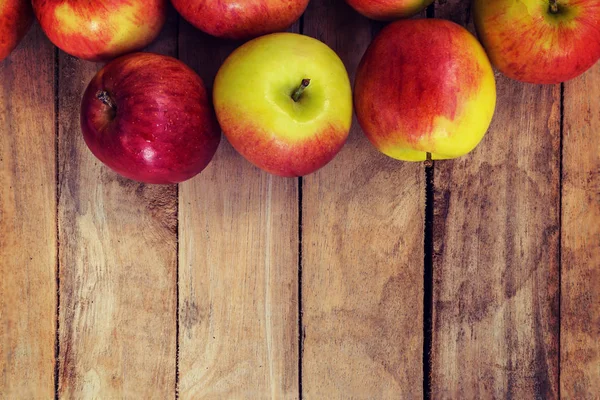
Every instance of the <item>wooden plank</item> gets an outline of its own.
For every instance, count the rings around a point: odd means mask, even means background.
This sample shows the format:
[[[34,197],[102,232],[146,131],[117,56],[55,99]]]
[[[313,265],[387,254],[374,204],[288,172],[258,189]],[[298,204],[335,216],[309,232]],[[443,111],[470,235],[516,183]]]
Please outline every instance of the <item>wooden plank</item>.
[[[55,156],[54,49],[36,25],[20,45],[0,66],[0,304],[0,399],[31,398],[52,398],[54,394],[54,362],[56,315],[56,260],[57,254]]]
[[[434,177],[433,269],[434,273],[433,302],[432,398],[558,398],[558,319],[560,120],[560,87],[527,85],[509,80],[497,74],[498,100],[496,114],[490,130],[478,148],[469,155],[454,161],[436,162]],[[435,16],[464,24],[468,19],[469,1],[449,1],[436,7]]]
[[[180,185],[180,231],[179,307],[180,311],[179,393],[182,399],[237,398],[298,398],[298,270],[298,221],[297,180],[276,177],[260,171],[244,160],[224,139],[214,159],[204,172],[192,180]],[[182,22],[180,30],[180,58],[198,71],[207,85],[211,85],[221,63],[237,44],[212,38]]]
[[[303,181],[302,252],[303,353],[302,384],[304,397],[312,399],[365,399],[416,398],[422,396],[424,215],[425,207],[425,175],[423,164],[395,161],[376,151],[354,121],[349,141],[334,161]],[[312,0],[305,15],[304,33],[327,43],[340,55],[353,79],[358,63],[371,40],[372,24],[338,0]]]
[[[79,121],[80,100],[83,92],[100,65],[82,61],[61,53],[59,84],[59,240],[60,305],[59,314],[59,398],[171,398],[175,397],[176,343],[177,194],[176,185],[164,186],[140,184],[120,177],[95,159],[82,140]],[[176,51],[177,17],[173,12],[158,41],[150,47],[151,51],[174,55]]]
[[[562,206],[562,258],[561,281],[561,396],[566,399],[594,399],[600,394],[600,295],[600,101],[597,94],[600,83],[600,63],[581,77],[565,84],[564,93],[564,106]]]

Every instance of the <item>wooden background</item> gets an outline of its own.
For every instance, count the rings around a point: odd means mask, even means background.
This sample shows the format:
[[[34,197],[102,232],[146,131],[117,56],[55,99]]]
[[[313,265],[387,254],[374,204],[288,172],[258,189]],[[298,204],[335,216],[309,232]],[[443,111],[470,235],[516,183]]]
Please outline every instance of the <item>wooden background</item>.
[[[490,132],[474,153],[453,161],[436,162],[433,168],[395,161],[375,152],[355,122],[348,144],[330,165],[298,181],[271,176],[251,166],[223,142],[213,162],[200,176],[178,186],[150,186],[122,179],[96,161],[81,139],[78,108],[84,88],[101,65],[77,60],[55,49],[36,26],[0,68],[0,399],[98,398],[191,399],[243,398],[318,399],[500,398],[600,398],[600,64],[575,81],[553,86],[525,85],[497,75],[498,107]],[[363,52],[383,24],[371,22],[349,9],[342,0],[312,0],[303,18],[291,29],[320,39],[337,51],[353,76]],[[237,45],[205,36],[183,21],[173,11],[160,38],[148,50],[176,56],[194,68],[210,86],[220,63]],[[448,18],[471,28],[467,0],[445,0],[418,16]]]

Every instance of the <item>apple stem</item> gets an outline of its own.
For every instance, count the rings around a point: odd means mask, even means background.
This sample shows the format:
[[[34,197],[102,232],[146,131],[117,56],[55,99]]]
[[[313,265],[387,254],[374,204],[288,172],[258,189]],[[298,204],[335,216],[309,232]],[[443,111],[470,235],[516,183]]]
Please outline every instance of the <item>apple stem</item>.
[[[424,163],[425,167],[427,167],[429,168],[433,166],[432,154],[430,152],[426,152],[426,159]]]
[[[102,90],[97,92],[96,97],[106,105],[112,109],[112,110],[116,111],[116,105],[113,100],[110,96],[108,92]]]
[[[311,81],[310,79],[303,79],[300,86],[293,92],[292,96],[291,96],[294,101],[294,102],[298,102],[301,96],[304,91],[309,85]]]
[[[550,9],[549,9],[552,14],[555,14],[559,12],[559,8],[558,5],[557,0],[550,0]]]

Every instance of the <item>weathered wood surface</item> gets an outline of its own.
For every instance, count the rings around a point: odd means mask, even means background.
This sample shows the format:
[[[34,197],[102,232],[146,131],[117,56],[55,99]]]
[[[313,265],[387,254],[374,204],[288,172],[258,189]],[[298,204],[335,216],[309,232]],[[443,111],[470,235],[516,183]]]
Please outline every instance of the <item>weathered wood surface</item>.
[[[223,138],[214,160],[201,175],[180,185],[180,230],[179,306],[180,312],[179,391],[181,399],[244,398],[298,398],[298,203],[297,180],[276,177],[261,171],[242,158]],[[198,72],[207,85],[211,86],[220,65],[238,44],[212,38],[182,21],[180,32],[180,58]]]
[[[558,394],[558,326],[560,167],[560,86],[544,86],[528,85],[509,80],[497,74],[498,100],[496,114],[489,132],[480,145],[472,154],[454,161],[436,162],[434,179],[433,272],[433,296],[432,398],[556,398]],[[449,1],[435,8],[436,17],[451,19],[462,24],[468,23],[468,1]]]
[[[433,317],[431,372],[423,365],[424,321],[429,312],[424,283],[425,171],[422,165],[393,161],[374,150],[355,123],[348,144],[330,165],[300,181],[273,177],[252,167],[223,140],[213,163],[199,176],[177,187],[144,185],[120,178],[95,159],[82,140],[79,124],[79,106],[83,90],[100,65],[79,61],[55,50],[36,26],[0,70],[0,398],[167,398],[198,399],[237,398],[420,398],[430,372],[432,398],[551,398],[594,399],[600,395],[600,156],[600,66],[562,87],[520,84],[498,75],[498,110],[489,134],[472,154],[454,161],[435,162],[433,188]],[[292,28],[324,41],[339,53],[352,77],[362,55],[380,25],[361,17],[339,0],[312,0],[303,22]],[[209,88],[220,63],[239,44],[213,39],[197,31],[172,13],[166,29],[149,50],[179,56],[202,76]],[[436,16],[469,25],[468,0],[449,0],[435,5]]]
[[[395,161],[377,152],[354,122],[349,141],[335,160],[323,169],[303,179],[302,220],[303,393],[307,399],[416,398],[422,396],[423,292],[423,258],[425,174],[423,165]],[[327,43],[340,55],[353,79],[358,63],[371,40],[373,24],[338,0],[312,0],[305,15],[303,32]]]
[[[63,398],[117,398],[126,397],[166,399],[175,397],[176,341],[177,194],[175,185],[166,186],[146,185],[123,179],[96,160],[83,141],[79,120],[81,97],[88,83],[101,65],[80,61],[61,52],[58,77],[59,97],[58,117],[59,131],[59,262],[59,334],[58,397]],[[173,13],[159,40],[150,47],[151,51],[176,55],[177,16]]]
[[[562,173],[562,240],[561,299],[561,396],[566,399],[594,399],[600,397],[600,92],[600,63],[578,79],[565,83],[564,94],[563,166]]]
[[[56,328],[56,263],[57,249],[56,216],[55,118],[54,93],[55,50],[36,25],[10,57],[0,64],[0,399],[29,398],[51,398],[54,394],[54,359]]]

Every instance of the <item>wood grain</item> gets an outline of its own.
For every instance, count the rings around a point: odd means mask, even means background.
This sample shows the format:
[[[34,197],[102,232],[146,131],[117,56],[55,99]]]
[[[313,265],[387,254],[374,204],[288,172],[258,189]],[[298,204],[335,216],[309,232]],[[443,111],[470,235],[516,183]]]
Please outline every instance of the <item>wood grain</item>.
[[[558,398],[558,318],[560,119],[560,87],[527,85],[497,75],[498,100],[496,114],[489,132],[480,145],[469,155],[454,161],[436,162],[434,178],[434,255],[432,378],[432,398]],[[435,16],[465,24],[468,20],[468,1],[449,1],[436,7]]]
[[[86,85],[101,65],[80,61],[61,52],[59,84],[59,188],[60,288],[59,331],[59,398],[152,398],[163,399],[175,397],[176,328],[177,197],[176,186],[156,186],[137,183],[120,177],[95,159],[82,140],[79,121],[80,100]],[[172,13],[160,39],[149,48],[153,51],[174,55],[176,50],[176,15]]]
[[[600,113],[600,101],[598,95],[600,84],[600,63],[579,78],[565,84],[564,93],[563,167],[562,180],[562,258],[561,281],[561,396],[566,399],[596,399],[600,394],[600,301]]]
[[[56,315],[56,259],[57,255],[55,161],[54,48],[43,36],[39,27],[35,26],[19,46],[0,66],[0,364],[0,399],[33,398],[52,398],[54,394],[54,362]]]
[[[223,139],[217,154],[207,169],[194,179],[180,185],[180,264],[179,277],[180,339],[179,368],[180,378],[179,391],[181,399],[252,398],[298,398],[298,211],[297,180],[275,177],[259,170],[246,161]],[[225,42],[202,34],[183,21],[180,30],[180,58],[197,70],[207,85],[211,85],[220,64],[238,43]]]
[[[423,306],[423,258],[425,174],[421,163],[404,163],[390,159],[375,150],[354,121],[349,141],[334,161],[303,181],[302,259],[303,339],[303,361],[302,376],[304,397],[308,399],[370,399],[417,398],[422,396]],[[356,68],[371,39],[373,25],[339,0],[312,0],[305,15],[304,33],[327,43],[340,55],[353,79]]]

